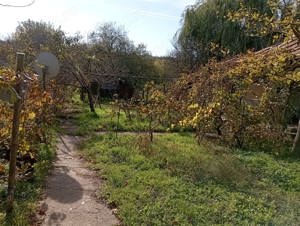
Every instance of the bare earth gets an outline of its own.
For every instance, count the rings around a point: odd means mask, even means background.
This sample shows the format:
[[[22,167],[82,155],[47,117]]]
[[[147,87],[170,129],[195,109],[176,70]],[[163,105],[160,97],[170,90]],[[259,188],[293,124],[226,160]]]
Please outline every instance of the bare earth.
[[[47,226],[104,226],[117,225],[119,222],[113,214],[112,211],[97,199],[96,193],[101,183],[96,177],[93,172],[89,170],[85,167],[85,163],[76,153],[76,146],[80,141],[80,137],[68,136],[62,136],[59,142],[57,152],[57,159],[54,165],[54,170],[47,180],[46,189],[46,199],[41,203],[40,214],[45,214],[45,219],[42,225]]]

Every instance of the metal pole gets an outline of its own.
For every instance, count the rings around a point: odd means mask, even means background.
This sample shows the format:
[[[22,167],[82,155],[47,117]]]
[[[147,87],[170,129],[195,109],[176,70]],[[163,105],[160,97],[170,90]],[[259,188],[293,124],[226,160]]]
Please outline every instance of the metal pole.
[[[22,96],[23,98],[22,89],[22,77],[21,79],[20,74],[23,70],[23,69],[25,54],[23,53],[17,53],[17,60],[16,75],[17,79],[16,80],[17,82],[15,86],[15,89],[20,98],[17,98],[16,102],[14,104],[13,122],[11,138],[10,151],[9,175],[8,180],[8,187],[7,210],[7,215],[11,214],[13,209],[14,195],[15,191],[16,179],[16,164],[17,154],[19,143],[19,130],[20,120],[22,105]]]

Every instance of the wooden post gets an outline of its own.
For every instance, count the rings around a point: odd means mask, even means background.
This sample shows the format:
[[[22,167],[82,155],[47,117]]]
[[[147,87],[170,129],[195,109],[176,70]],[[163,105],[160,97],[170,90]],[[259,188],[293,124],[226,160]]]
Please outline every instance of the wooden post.
[[[292,151],[298,155],[299,157],[300,155],[300,119],[299,121],[297,131],[297,132],[294,142]]]
[[[17,82],[15,86],[15,89],[20,98],[17,98],[16,102],[14,104],[13,122],[11,138],[10,151],[9,175],[8,180],[8,187],[7,210],[7,215],[11,214],[13,210],[14,195],[15,191],[16,179],[16,164],[17,154],[19,143],[19,132],[20,118],[22,106],[22,96],[23,98],[22,89],[22,77],[21,79],[19,75],[23,70],[23,69],[25,54],[21,53],[17,53],[17,65],[16,72]]]
[[[45,93],[46,89],[46,79],[48,68],[47,66],[44,66],[42,70],[42,84],[43,90]]]
[[[44,103],[42,109],[42,114],[41,118],[42,122],[41,121],[42,126],[41,130],[42,136],[42,140],[45,144],[47,142],[46,131],[45,133],[46,127],[46,116],[45,118],[46,110],[46,104],[48,103]],[[46,65],[43,65],[42,72],[42,89],[44,94],[43,95],[45,94],[46,90],[47,86],[46,88],[46,79],[48,68]]]

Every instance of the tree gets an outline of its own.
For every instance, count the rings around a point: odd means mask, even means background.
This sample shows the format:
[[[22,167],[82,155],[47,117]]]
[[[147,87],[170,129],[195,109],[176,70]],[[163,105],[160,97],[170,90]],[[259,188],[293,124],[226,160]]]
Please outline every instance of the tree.
[[[258,50],[263,48],[271,44],[271,37],[254,37],[248,34],[240,23],[229,20],[227,14],[232,11],[234,12],[239,9],[240,0],[206,0],[204,1],[199,1],[194,5],[186,9],[183,16],[183,23],[182,27],[175,36],[175,53],[183,62],[187,71],[195,71],[201,64],[206,63],[212,58],[222,59],[227,55],[234,55],[245,52],[249,49]],[[268,7],[266,0],[251,0],[247,2],[247,6],[256,7],[259,13],[270,14],[270,10]]]
[[[59,82],[66,86],[72,86],[78,88],[83,92],[87,93],[89,105],[91,112],[96,113],[95,108],[95,102],[92,94],[91,85],[91,80],[88,74],[89,66],[89,57],[90,59],[88,48],[86,43],[82,42],[82,36],[79,34],[77,34],[73,37],[67,38],[66,45],[62,61],[62,75]]]
[[[257,36],[264,37],[271,34],[274,38],[276,40],[284,38],[287,39],[296,38],[300,43],[300,0],[285,0],[281,1],[275,0],[268,0],[267,4],[271,11],[271,14],[263,14],[256,9],[247,7],[245,3],[247,1],[243,1],[239,10],[235,12],[231,12],[229,15],[232,21],[238,21],[244,24],[244,26],[249,33]],[[300,126],[298,126],[297,134],[295,138],[294,143],[292,150],[294,152],[300,153]],[[300,118],[299,121],[300,124]]]
[[[239,10],[230,12],[228,16],[231,21],[241,23],[249,35],[260,37],[265,37],[271,35],[275,41],[281,41],[285,38],[291,38],[294,36],[300,40],[300,0],[273,0],[265,1],[267,6],[270,11],[268,14],[261,12],[255,7],[249,7],[246,0],[242,0]]]
[[[91,71],[97,74],[94,78],[94,80],[98,81],[100,86],[106,82],[115,82],[121,78],[135,85],[135,87],[142,87],[148,79],[144,78],[149,76],[149,80],[158,75],[158,71],[155,65],[155,61],[147,50],[144,44],[135,45],[128,37],[126,32],[123,27],[118,26],[114,23],[106,23],[98,27],[97,27],[95,31],[90,34],[89,39]]]
[[[59,28],[55,28],[52,24],[44,22],[36,22],[31,20],[27,20],[20,23],[16,29],[16,30],[11,36],[8,40],[12,45],[13,49],[13,52],[21,51],[25,53],[27,57],[26,59],[29,64],[34,60],[39,53],[43,51],[47,51],[51,52],[59,58],[61,57],[65,48],[65,44],[66,38],[65,33]]]
[[[95,31],[92,32],[89,36],[89,40],[91,44],[93,44],[95,50],[98,50],[98,52],[107,53],[129,53],[134,52],[135,48],[135,47],[132,41],[130,41],[128,37],[126,32],[123,27],[118,26],[114,23],[105,23],[102,25],[97,27]]]

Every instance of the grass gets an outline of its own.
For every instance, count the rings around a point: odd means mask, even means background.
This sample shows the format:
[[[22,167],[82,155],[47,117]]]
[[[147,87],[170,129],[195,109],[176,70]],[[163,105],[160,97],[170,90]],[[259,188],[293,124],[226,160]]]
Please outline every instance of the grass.
[[[74,95],[72,102],[72,106],[79,109],[82,109],[81,113],[73,114],[73,122],[77,128],[76,127],[76,131],[69,132],[63,131],[72,135],[77,135],[82,136],[90,134],[92,132],[108,132],[106,131],[115,132],[149,132],[149,122],[145,119],[141,119],[135,110],[131,110],[131,119],[128,119],[124,111],[120,111],[119,120],[116,113],[118,109],[116,109],[117,107],[113,105],[111,99],[101,99],[101,108],[97,105],[95,106],[96,114],[91,112],[88,103],[83,103],[80,99],[79,95]],[[179,132],[181,131],[190,132],[194,130],[191,128],[180,128],[178,127],[170,128],[170,125],[166,124],[166,125],[159,124],[153,128],[153,132],[159,133],[174,132]]]
[[[117,208],[119,217],[125,225],[297,225],[300,220],[300,160],[285,159],[257,151],[256,152],[233,150],[209,144],[199,146],[195,140],[192,133],[164,133],[156,135],[152,144],[146,135],[124,134],[115,135],[114,130],[130,132],[139,131],[147,131],[148,122],[139,120],[134,116],[130,122],[122,111],[119,123],[117,123],[117,116],[113,116],[110,104],[103,104],[101,108],[96,109],[97,115],[90,113],[88,108],[83,104],[85,111],[75,116],[75,122],[78,127],[77,135],[87,135],[94,131],[112,131],[109,133],[91,137],[82,144],[82,152],[90,161],[92,166],[106,182],[101,194],[113,208]],[[161,126],[156,129],[157,132],[166,132],[168,128]]]
[[[119,123],[117,116],[113,114],[112,107],[108,101],[101,105],[101,108],[97,107],[96,110],[96,114],[92,113],[85,104],[82,112],[74,116],[75,121],[74,121],[77,128],[76,135],[85,135],[93,131],[113,131],[125,132],[141,131],[139,132],[147,131],[148,123],[146,120],[139,120],[135,113],[136,112],[132,112],[132,120],[127,119],[126,115],[125,115],[124,111],[121,111],[119,119]],[[167,128],[163,126],[157,126],[154,131],[157,132],[166,132]]]
[[[39,149],[38,162],[34,166],[34,177],[27,181],[18,181],[16,188],[14,211],[13,215],[8,219],[5,218],[5,214],[6,206],[5,208],[7,192],[7,185],[4,183],[0,183],[0,225],[4,225],[11,226],[9,225],[18,226],[22,226],[31,225],[33,219],[34,221],[35,212],[36,214],[37,202],[40,197],[43,183],[46,177],[51,166],[51,163],[55,156],[54,146],[50,145],[41,145]]]
[[[106,181],[105,188],[100,191],[102,195],[112,207],[118,207],[118,215],[125,225],[298,225],[300,221],[300,164],[299,160],[278,159],[268,154],[248,152],[236,150],[229,150],[211,145],[199,146],[195,141],[192,134],[186,133],[156,135],[152,144],[146,136],[120,135],[116,138],[114,134],[108,134],[91,137],[82,144],[82,151],[91,162],[92,166]]]

